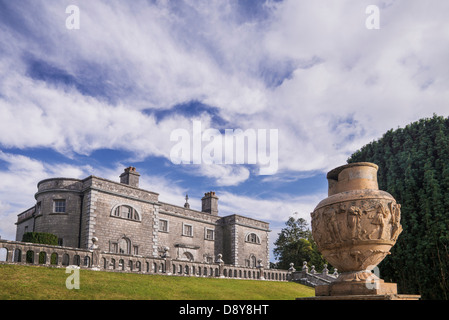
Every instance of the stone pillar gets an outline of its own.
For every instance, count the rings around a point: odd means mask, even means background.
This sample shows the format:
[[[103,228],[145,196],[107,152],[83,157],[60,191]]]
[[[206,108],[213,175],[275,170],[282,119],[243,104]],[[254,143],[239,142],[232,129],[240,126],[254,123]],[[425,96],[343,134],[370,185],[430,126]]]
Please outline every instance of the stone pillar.
[[[14,258],[14,254],[15,248],[13,247],[9,247],[11,248],[7,248],[7,254],[6,261],[12,263]]]

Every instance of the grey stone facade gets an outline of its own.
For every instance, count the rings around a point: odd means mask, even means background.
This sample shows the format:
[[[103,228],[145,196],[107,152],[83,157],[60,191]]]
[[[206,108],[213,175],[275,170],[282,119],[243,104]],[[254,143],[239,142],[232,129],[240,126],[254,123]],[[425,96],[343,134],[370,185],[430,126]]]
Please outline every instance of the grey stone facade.
[[[21,241],[24,233],[28,231],[47,232],[57,235],[61,246],[84,249],[91,248],[93,237],[98,239],[97,245],[103,252],[157,258],[161,258],[168,252],[171,259],[201,263],[215,263],[216,258],[220,253],[225,264],[244,267],[269,267],[269,223],[235,214],[223,217],[219,216],[218,196],[213,192],[207,192],[202,199],[202,211],[192,210],[187,201],[183,207],[159,201],[157,193],[139,188],[139,173],[132,167],[128,167],[120,176],[120,183],[94,176],[90,176],[84,179],[58,178],[46,179],[38,183],[38,190],[35,195],[36,203],[33,207],[18,215],[16,240]]]

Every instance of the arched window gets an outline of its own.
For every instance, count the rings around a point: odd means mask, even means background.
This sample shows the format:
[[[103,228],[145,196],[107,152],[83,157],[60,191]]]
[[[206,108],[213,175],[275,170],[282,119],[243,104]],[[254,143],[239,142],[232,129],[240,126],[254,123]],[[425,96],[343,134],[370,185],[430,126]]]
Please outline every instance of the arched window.
[[[134,207],[127,205],[120,205],[118,206],[117,206],[112,209],[111,216],[118,217],[130,220],[138,221],[142,221],[138,212]]]
[[[129,239],[124,237],[120,239],[118,243],[119,251],[119,253],[128,254],[130,254],[131,244]]]
[[[124,260],[122,259],[120,259],[118,264],[118,268],[121,270],[124,270],[125,266],[124,264]]]
[[[256,258],[253,254],[250,258],[250,267],[257,267],[256,260]]]
[[[84,259],[84,266],[89,267],[90,265],[90,258],[89,256],[85,256]]]
[[[47,262],[47,253],[43,251],[42,250],[39,254],[39,264],[46,264]]]
[[[69,256],[66,252],[64,255],[63,253],[62,265],[65,266],[69,265]]]
[[[80,266],[80,261],[81,263],[80,257],[79,255],[75,255],[73,258],[73,264],[77,266]]]
[[[261,243],[260,239],[258,235],[254,233],[250,233],[246,235],[245,241],[251,243],[259,244]]]
[[[22,252],[21,250],[16,248],[14,251],[14,257],[13,261],[16,262],[21,262],[22,260]]]
[[[34,251],[30,250],[29,249],[26,253],[26,262],[29,263],[34,263]]]
[[[53,265],[57,265],[58,263],[58,254],[55,252],[54,251],[51,255],[50,259],[50,263]]]

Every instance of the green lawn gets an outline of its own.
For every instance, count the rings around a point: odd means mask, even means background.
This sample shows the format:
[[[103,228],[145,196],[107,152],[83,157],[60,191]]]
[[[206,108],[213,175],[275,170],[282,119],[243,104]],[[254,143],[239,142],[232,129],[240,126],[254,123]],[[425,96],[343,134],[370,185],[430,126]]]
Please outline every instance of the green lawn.
[[[170,276],[104,272],[87,270],[80,270],[79,284],[80,289],[66,289],[66,279],[71,275],[65,272],[65,268],[53,268],[30,266],[7,265],[3,263],[0,267],[0,300],[12,299],[17,300],[28,300],[32,299],[49,300],[72,300],[76,299],[93,300],[110,300],[114,299],[125,300],[135,299],[140,300],[293,300],[299,297],[314,296],[314,289],[296,283],[249,280],[203,278]]]

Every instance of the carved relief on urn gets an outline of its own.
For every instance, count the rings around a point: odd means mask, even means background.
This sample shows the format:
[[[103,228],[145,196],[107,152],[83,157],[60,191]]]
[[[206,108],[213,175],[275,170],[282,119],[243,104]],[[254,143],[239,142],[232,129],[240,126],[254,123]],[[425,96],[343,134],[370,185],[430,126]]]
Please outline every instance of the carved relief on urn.
[[[362,162],[341,166],[329,172],[327,176],[329,186],[328,197],[320,202],[311,214],[312,220],[312,232],[318,248],[328,262],[338,269],[342,273],[337,281],[362,281],[374,275],[369,270],[373,268],[387,256],[402,230],[400,222],[400,206],[390,194],[378,189],[377,176],[378,166],[372,163]]]

